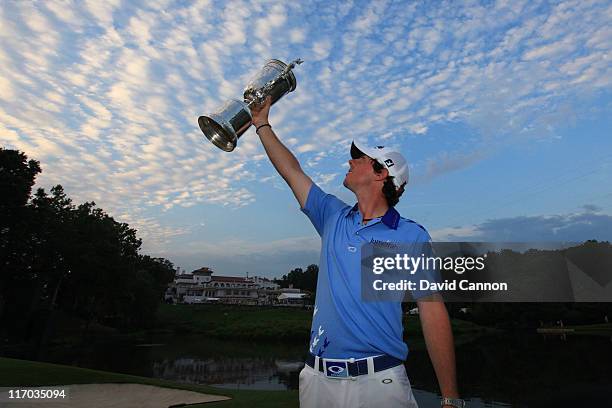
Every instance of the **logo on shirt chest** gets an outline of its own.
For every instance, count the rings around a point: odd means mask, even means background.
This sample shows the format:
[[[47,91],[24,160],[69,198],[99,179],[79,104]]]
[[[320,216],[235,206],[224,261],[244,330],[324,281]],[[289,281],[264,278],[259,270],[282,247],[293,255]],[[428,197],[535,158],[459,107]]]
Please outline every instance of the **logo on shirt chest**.
[[[371,238],[370,243],[372,244],[376,247],[377,246],[385,248],[395,248],[393,249],[399,248],[400,244],[399,242],[395,242],[389,241],[390,240],[384,241]]]
[[[349,245],[348,244],[347,249],[348,251],[352,253],[355,253],[357,250],[357,248],[353,246]]]

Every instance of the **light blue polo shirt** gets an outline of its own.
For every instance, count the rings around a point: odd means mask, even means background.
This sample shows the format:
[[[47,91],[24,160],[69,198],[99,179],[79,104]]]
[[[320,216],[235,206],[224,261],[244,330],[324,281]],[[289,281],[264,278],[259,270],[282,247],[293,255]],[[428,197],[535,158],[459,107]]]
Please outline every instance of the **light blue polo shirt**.
[[[385,354],[404,360],[408,353],[408,347],[403,341],[402,311],[400,302],[364,302],[361,297],[361,246],[366,243],[379,241],[386,242],[430,242],[430,236],[423,227],[413,221],[403,218],[392,206],[383,217],[373,219],[363,226],[361,222],[362,218],[357,205],[351,207],[333,195],[324,193],[314,182],[310,189],[305,206],[302,210],[309,218],[322,239],[316,298],[309,345],[309,350],[312,354],[327,358],[361,358]]]

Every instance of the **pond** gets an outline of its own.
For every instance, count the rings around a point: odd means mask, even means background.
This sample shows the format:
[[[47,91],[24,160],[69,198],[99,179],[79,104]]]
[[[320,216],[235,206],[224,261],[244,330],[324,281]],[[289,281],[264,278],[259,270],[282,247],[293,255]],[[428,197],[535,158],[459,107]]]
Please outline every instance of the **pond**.
[[[520,333],[483,337],[457,348],[457,362],[459,385],[463,397],[470,400],[469,407],[530,407],[563,406],[602,406],[602,400],[612,387],[612,338],[591,336],[548,336]],[[301,343],[283,344],[267,342],[248,342],[221,340],[194,335],[184,336],[156,336],[137,343],[121,341],[90,344],[78,347],[54,348],[46,351],[39,360],[136,375],[173,380],[177,382],[207,384],[225,388],[278,390],[297,389],[299,372],[303,366],[306,345]],[[439,407],[438,385],[427,352],[410,351],[406,366],[420,408]]]

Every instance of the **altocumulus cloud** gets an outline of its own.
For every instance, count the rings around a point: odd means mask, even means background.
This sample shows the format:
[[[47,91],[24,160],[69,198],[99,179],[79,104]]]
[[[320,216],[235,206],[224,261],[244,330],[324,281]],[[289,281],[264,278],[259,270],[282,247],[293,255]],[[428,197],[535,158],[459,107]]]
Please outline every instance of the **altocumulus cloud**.
[[[255,137],[247,134],[233,154],[223,155],[203,140],[195,121],[198,116],[213,110],[226,98],[239,96],[248,79],[268,57],[290,60],[300,55],[308,62],[298,71],[299,91],[274,108],[275,126],[295,140],[292,145],[304,162],[319,163],[322,181],[331,181],[335,170],[324,166],[346,156],[346,128],[353,138],[384,134],[389,143],[401,146],[416,135],[427,136],[432,124],[456,121],[489,135],[492,129],[504,129],[505,135],[550,127],[549,115],[560,104],[578,95],[593,95],[610,88],[612,73],[608,58],[612,47],[609,24],[612,6],[609,1],[567,1],[556,3],[525,1],[458,3],[338,2],[273,2],[207,1],[187,2],[147,1],[67,2],[61,1],[3,3],[0,18],[0,145],[21,149],[43,163],[42,187],[61,182],[77,201],[94,200],[110,212],[141,218],[143,236],[157,237],[168,227],[170,235],[183,233],[183,227],[162,226],[138,210],[167,211],[198,205],[249,206],[257,197],[255,179],[271,176],[269,167],[257,165],[265,157]],[[444,152],[447,165],[427,168],[427,178],[456,169],[464,152]]]

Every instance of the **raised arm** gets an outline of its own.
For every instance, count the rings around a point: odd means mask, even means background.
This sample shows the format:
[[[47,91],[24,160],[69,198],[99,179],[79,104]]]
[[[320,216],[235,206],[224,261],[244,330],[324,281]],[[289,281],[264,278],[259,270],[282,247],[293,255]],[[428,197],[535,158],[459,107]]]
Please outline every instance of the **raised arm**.
[[[270,126],[263,126],[257,132],[259,137],[270,160],[278,172],[288,184],[299,203],[302,208],[305,206],[309,191],[313,181],[305,174],[296,158],[291,152],[278,138]],[[251,108],[252,118],[252,123],[256,128],[269,123],[268,117],[272,99],[268,97],[263,105],[259,106],[255,106]]]

